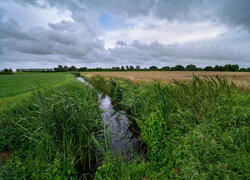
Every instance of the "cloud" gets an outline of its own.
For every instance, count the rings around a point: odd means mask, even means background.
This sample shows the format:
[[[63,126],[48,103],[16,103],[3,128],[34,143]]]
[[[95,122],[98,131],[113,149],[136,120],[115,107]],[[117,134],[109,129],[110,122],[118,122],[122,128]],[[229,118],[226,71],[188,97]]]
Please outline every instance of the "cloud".
[[[31,39],[27,34],[22,31],[20,25],[13,19],[9,19],[8,22],[4,22],[0,23],[0,39],[12,38],[19,39]]]
[[[201,66],[232,63],[236,63],[242,66],[249,66],[250,53],[249,32],[250,28],[249,1],[245,0],[238,1],[230,0],[178,0],[128,0],[124,1],[116,0],[52,0],[30,0],[12,0],[0,2],[0,9],[4,9],[0,23],[0,69],[6,66],[21,67],[53,67],[59,64],[94,67],[99,66],[105,67],[137,64],[144,66],[156,65],[160,66],[181,64],[185,65],[193,63]],[[22,14],[26,15],[25,21]]]
[[[200,22],[208,19],[225,24],[239,26],[237,25],[243,26],[250,29],[250,24],[249,17],[250,13],[249,9],[250,5],[250,0],[242,0],[238,1],[232,0],[178,0],[136,0],[138,1],[130,0],[123,1],[117,0],[69,0],[52,0],[54,1],[46,0],[41,1],[33,0],[16,0],[14,1],[22,5],[28,5],[37,7],[42,8],[55,7],[61,10],[68,10],[75,14],[81,12],[91,11],[95,11],[99,13],[108,12],[120,16],[132,17],[145,16],[151,15],[162,19],[166,19],[169,21],[176,21],[174,20],[183,21]]]
[[[219,35],[228,31],[224,26],[220,25],[216,25],[210,22],[180,22],[178,21],[174,22],[170,22],[165,19],[160,19],[150,16],[146,16],[148,17],[143,17],[131,18],[124,22],[128,25],[112,30],[105,31],[101,36],[106,43],[106,47],[112,48],[118,40],[123,40],[130,43],[136,39],[142,42],[149,43],[153,41],[157,41],[163,44],[183,43],[193,41],[208,39],[215,38]]]
[[[116,46],[127,46],[127,43],[122,40],[118,40],[116,43]]]
[[[159,44],[158,42],[153,42],[149,44],[143,44],[138,41],[134,41],[134,42],[126,46],[117,46],[113,49],[110,49],[111,54],[115,57],[121,59],[129,57],[129,59],[137,60],[139,61],[144,60],[144,63],[149,64],[156,62],[161,61],[167,64],[169,63],[172,64],[178,62],[178,59],[185,64],[189,64],[191,58],[193,63],[202,65],[205,61],[206,63],[210,61],[210,65],[211,64],[215,63],[222,64],[226,62],[230,62],[233,63],[238,61],[247,62],[250,54],[250,50],[244,49],[245,50],[238,49],[234,49],[227,47],[218,45],[214,46],[215,45],[209,45],[197,46],[189,44],[183,45],[178,44],[166,45]],[[187,61],[182,61],[186,59]]]
[[[248,29],[249,32],[250,30],[250,10],[249,12],[250,5],[250,1],[248,0],[241,0],[237,1],[233,0],[226,0],[218,1],[214,0],[211,3],[215,5],[211,8],[215,13],[215,17],[217,17],[220,21],[222,23],[227,24],[233,26],[242,26]]]
[[[238,26],[243,26],[250,29],[250,23],[249,19],[250,13],[249,9],[250,5],[250,0],[242,0],[238,1],[232,0],[178,0],[136,0],[138,1],[130,0],[123,1],[115,0],[86,0],[84,2],[88,8],[95,9],[96,11],[107,12],[113,13],[120,16],[132,17],[145,16],[151,15],[161,19],[166,19],[169,21],[177,21],[194,22],[213,21],[217,24],[219,22],[223,24]]]
[[[18,62],[24,62],[28,63],[32,61],[38,61],[43,54],[45,60],[47,55],[54,56],[53,59],[63,60],[62,56],[64,56],[65,63],[69,63],[92,62],[95,60],[95,62],[102,61],[107,61],[102,59],[102,55],[105,55],[107,53],[104,47],[104,42],[95,37],[94,29],[90,31],[91,27],[85,27],[85,24],[81,24],[77,23],[62,21],[61,23],[51,24],[50,25],[52,28],[48,30],[40,27],[34,28],[27,31],[22,30],[19,24],[15,20],[11,19],[7,22],[0,23],[0,41],[1,47],[4,47],[4,50],[0,49],[5,56],[1,61],[6,61],[6,57],[10,56],[14,59]],[[63,30],[58,30],[59,27],[64,27]],[[46,61],[51,62],[51,58]],[[34,58],[36,55],[39,58]],[[18,57],[12,56],[14,54]],[[28,54],[30,56],[29,58],[27,58]]]

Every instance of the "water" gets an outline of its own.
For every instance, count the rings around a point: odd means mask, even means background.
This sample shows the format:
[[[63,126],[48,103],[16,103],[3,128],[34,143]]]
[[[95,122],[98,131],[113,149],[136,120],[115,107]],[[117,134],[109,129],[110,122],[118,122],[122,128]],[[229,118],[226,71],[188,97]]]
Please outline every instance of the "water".
[[[138,138],[139,138],[138,129],[137,125],[126,116],[125,112],[120,109],[116,107],[111,102],[111,97],[107,95],[103,94],[99,94],[100,108],[104,111],[102,114],[103,120],[106,125],[108,125],[107,129],[110,133],[111,140],[113,152],[116,153],[122,153],[123,157],[128,160],[134,159],[134,158],[140,156],[138,157],[144,158],[145,156],[146,149],[145,147]],[[81,77],[77,77],[78,80],[83,83],[92,87],[89,83],[82,78]]]

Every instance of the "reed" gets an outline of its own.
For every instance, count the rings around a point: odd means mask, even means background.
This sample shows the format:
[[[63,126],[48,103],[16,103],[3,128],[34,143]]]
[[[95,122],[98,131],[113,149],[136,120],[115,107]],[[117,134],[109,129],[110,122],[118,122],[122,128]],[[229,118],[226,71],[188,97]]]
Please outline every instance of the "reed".
[[[98,147],[96,142],[102,141],[104,137],[103,134],[103,124],[101,118],[102,111],[99,108],[98,99],[98,95],[96,91],[89,87],[76,82],[73,82],[57,89],[51,90],[43,90],[37,89],[33,91],[34,98],[30,104],[24,109],[22,113],[17,113],[15,119],[7,115],[6,116],[11,123],[12,130],[19,131],[19,136],[23,137],[22,141],[14,145],[14,149],[20,148],[20,143],[31,144],[31,147],[22,148],[22,154],[26,153],[29,157],[24,157],[17,155],[21,162],[26,162],[31,157],[35,157],[30,163],[40,162],[39,169],[37,166],[30,175],[24,168],[22,178],[32,177],[35,178],[41,178],[45,173],[53,179],[57,177],[70,179],[75,178],[88,178],[92,176],[99,161],[100,156],[105,152],[100,152],[100,144]],[[18,161],[13,159],[11,163],[6,165],[7,169],[15,172]],[[20,176],[21,172],[12,173],[13,177]],[[27,163],[26,165],[22,165],[26,168],[32,165]],[[42,168],[50,168],[41,173]],[[9,132],[14,138],[18,135]],[[7,135],[3,138],[5,142],[8,138]],[[12,144],[8,144],[7,149]],[[14,113],[12,110],[9,115]],[[3,128],[7,128],[4,124]]]
[[[122,79],[111,79],[102,84],[105,88],[106,93],[111,94],[112,98],[130,113],[130,117],[134,118],[139,126],[142,140],[147,144],[149,162],[129,163],[121,160],[117,163],[111,160],[98,169],[97,176],[118,178],[121,177],[128,177],[138,179],[170,179],[174,178],[189,179],[242,179],[247,178],[250,169],[249,158],[249,144],[247,139],[249,127],[249,113],[250,95],[248,91],[236,86],[235,84],[217,76],[215,77],[199,77],[193,76],[192,81],[188,82],[173,81],[173,84],[164,84],[156,81],[148,83],[135,83],[131,81]],[[94,83],[97,88],[99,83]],[[89,81],[95,81],[94,77]]]

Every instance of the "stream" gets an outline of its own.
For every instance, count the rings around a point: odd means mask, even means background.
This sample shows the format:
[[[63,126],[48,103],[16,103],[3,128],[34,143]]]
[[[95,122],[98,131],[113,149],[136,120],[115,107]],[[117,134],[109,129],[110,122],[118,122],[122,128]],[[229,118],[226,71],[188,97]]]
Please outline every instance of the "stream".
[[[145,158],[146,152],[146,148],[144,144],[138,139],[139,135],[136,129],[138,129],[135,123],[127,117],[125,112],[117,107],[111,103],[111,97],[105,94],[101,93],[99,93],[99,98],[100,106],[99,106],[103,111],[102,115],[104,123],[108,125],[107,130],[109,131],[111,139],[112,147],[112,149],[115,154],[119,154],[121,153],[126,160],[131,160],[135,159],[135,157]],[[77,77],[78,80],[86,85],[88,85],[91,87],[93,86],[90,84],[82,78],[81,77]]]

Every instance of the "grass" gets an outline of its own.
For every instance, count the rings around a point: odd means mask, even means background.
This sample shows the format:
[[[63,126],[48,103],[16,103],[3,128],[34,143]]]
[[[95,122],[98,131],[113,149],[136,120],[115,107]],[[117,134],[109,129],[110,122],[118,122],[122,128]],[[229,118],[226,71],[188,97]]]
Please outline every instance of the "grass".
[[[143,142],[147,145],[148,153],[148,161],[136,161],[132,163],[126,162],[121,159],[114,159],[107,157],[102,166],[98,168],[96,175],[97,179],[139,179],[231,179],[249,179],[250,157],[249,151],[250,147],[249,139],[250,125],[249,117],[250,113],[249,109],[250,99],[249,91],[238,87],[224,79],[218,77],[212,78],[202,78],[194,77],[191,82],[183,82],[175,81],[173,85],[168,85],[157,82],[145,83],[135,83],[131,81],[122,79],[114,79],[106,80],[102,77],[98,76],[94,76],[86,79],[99,89],[104,90],[113,97],[111,98],[121,105],[139,125]]]
[[[62,79],[55,84],[43,84],[46,88],[42,86],[35,86],[32,91],[26,91],[14,94],[13,98],[20,96],[20,102],[5,109],[0,114],[0,155],[4,153],[5,159],[0,159],[0,164],[3,164],[0,171],[0,179],[86,179],[91,178],[98,179],[249,179],[250,170],[250,127],[249,114],[250,95],[249,90],[238,87],[233,83],[219,77],[195,77],[189,82],[174,81],[171,85],[156,81],[148,83],[142,82],[136,82],[120,78],[107,79],[101,76],[84,77],[98,90],[111,95],[113,102],[121,106],[127,113],[138,124],[140,137],[147,147],[147,160],[137,158],[133,162],[125,161],[124,157],[114,156],[109,152],[108,139],[102,119],[98,101],[98,94],[96,90],[75,80],[72,75],[59,74],[55,73],[54,78],[59,75],[68,77]],[[24,94],[28,94],[27,99],[23,101]],[[97,164],[99,164],[102,159],[101,165],[97,169]],[[37,74],[39,78],[42,74]]]
[[[7,109],[10,107],[14,106],[19,103],[20,103],[31,96],[32,87],[38,87],[37,84],[39,83],[41,87],[48,88],[64,85],[73,80],[74,76],[70,74],[56,73],[19,73],[17,74],[0,76],[0,111]]]
[[[68,179],[89,178],[92,176],[99,158],[102,154],[99,147],[102,146],[101,140],[103,139],[103,125],[101,119],[101,111],[99,108],[97,92],[91,88],[73,79],[67,83],[53,88],[36,88],[32,91],[32,95],[27,99],[25,103],[19,104],[2,112],[0,115],[1,120],[0,129],[0,152],[11,152],[11,157],[0,170],[0,178],[9,179]]]

